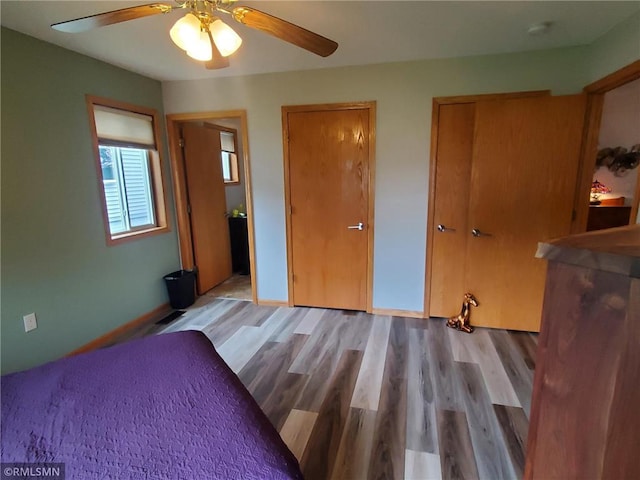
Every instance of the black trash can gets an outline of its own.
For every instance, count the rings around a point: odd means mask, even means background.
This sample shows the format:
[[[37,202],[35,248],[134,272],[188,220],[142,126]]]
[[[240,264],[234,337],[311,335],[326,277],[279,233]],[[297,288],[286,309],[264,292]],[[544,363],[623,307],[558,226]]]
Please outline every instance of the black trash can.
[[[181,309],[191,306],[195,301],[195,285],[196,275],[195,271],[184,270],[180,270],[171,273],[163,277],[166,284],[171,307],[174,309]]]

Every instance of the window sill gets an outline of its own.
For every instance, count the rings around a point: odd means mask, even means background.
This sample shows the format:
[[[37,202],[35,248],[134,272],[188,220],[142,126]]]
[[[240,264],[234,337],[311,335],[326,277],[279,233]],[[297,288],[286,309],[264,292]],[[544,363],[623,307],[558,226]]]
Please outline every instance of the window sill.
[[[170,231],[169,226],[158,226],[160,227],[155,227],[144,229],[127,232],[107,237],[107,244],[110,246],[118,245],[124,243],[141,239],[165,233]]]

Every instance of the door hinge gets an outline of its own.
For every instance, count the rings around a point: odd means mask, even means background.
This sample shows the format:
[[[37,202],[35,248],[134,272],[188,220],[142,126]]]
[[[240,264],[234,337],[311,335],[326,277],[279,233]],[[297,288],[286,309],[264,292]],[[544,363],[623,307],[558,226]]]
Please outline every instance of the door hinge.
[[[188,205],[187,206],[187,212],[190,216],[191,212],[191,208],[190,204]]]
[[[291,216],[293,212],[292,206],[290,204],[288,207],[288,214]]]
[[[183,138],[180,138],[179,141],[179,146],[182,148],[186,147],[185,146],[185,142]]]

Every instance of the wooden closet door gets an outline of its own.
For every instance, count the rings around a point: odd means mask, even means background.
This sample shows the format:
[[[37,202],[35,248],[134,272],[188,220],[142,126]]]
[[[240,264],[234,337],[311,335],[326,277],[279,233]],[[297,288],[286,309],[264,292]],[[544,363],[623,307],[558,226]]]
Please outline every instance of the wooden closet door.
[[[546,268],[546,261],[534,258],[538,241],[569,235],[577,176],[585,110],[585,95],[543,97],[481,102],[476,103],[476,113],[468,224],[470,229],[476,229],[483,233],[476,237],[468,230],[465,289],[474,294],[481,305],[472,311],[472,325],[539,332]]]
[[[465,285],[466,244],[468,240],[468,215],[469,193],[472,166],[473,136],[475,117],[475,103],[470,103],[440,105],[438,115],[438,127],[434,210],[432,263],[431,267],[429,312],[430,316],[445,317],[453,315],[462,302]]]
[[[288,186],[290,206],[290,254],[293,277],[293,304],[298,305],[356,310],[367,310],[367,298],[369,174],[369,108],[286,112]]]

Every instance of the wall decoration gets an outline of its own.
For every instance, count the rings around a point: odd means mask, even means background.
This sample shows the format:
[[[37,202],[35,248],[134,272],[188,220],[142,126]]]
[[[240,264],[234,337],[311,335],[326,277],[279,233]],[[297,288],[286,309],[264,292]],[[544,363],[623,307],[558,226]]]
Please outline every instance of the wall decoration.
[[[627,175],[629,171],[636,168],[640,162],[640,143],[639,143],[632,146],[630,150],[620,146],[613,148],[609,147],[601,149],[597,154],[596,163],[596,168],[605,167],[615,174],[614,175],[619,177]]]

